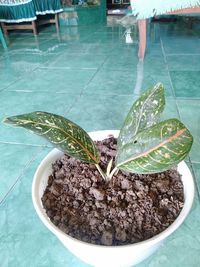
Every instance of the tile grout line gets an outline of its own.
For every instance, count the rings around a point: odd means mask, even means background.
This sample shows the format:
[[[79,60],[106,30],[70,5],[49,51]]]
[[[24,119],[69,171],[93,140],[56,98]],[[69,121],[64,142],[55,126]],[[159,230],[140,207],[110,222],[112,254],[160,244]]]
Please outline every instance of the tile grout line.
[[[83,88],[79,95],[77,96],[76,101],[77,102],[84,94],[84,92],[97,73],[98,73],[106,61],[107,61],[108,58],[108,56],[96,70],[95,72],[87,83]],[[72,109],[74,106],[75,101],[74,99],[74,103],[70,106],[66,112],[63,113],[69,113]]]
[[[194,164],[200,164],[200,161],[191,160],[191,163]]]
[[[65,70],[95,70],[98,68],[96,67],[86,68],[82,67],[84,68],[70,67],[61,67],[47,66],[48,67],[44,66],[42,67],[38,67],[41,69],[50,69],[54,70],[55,69],[60,70],[64,69]]]
[[[94,78],[96,75],[97,74],[98,74],[105,63],[107,61],[108,57],[107,57],[96,70],[90,79],[84,87],[82,91],[81,90],[81,95],[85,93],[84,92],[90,83]]]
[[[65,110],[63,110],[63,113],[64,115],[70,113],[70,112],[74,106],[75,103],[80,99],[81,95],[81,93],[79,93],[79,95],[78,93],[76,97],[73,102],[74,103],[70,103],[72,104]]]
[[[173,98],[175,102],[176,108],[179,118],[181,118],[177,102],[174,88],[171,78],[170,74],[169,67],[166,56],[163,43],[162,38],[160,38],[162,52],[164,57],[165,65],[166,63],[167,72],[171,87],[172,88]]]
[[[12,87],[13,85],[21,80],[23,80],[24,76],[24,74],[22,75],[20,75],[19,78],[18,78],[15,80],[10,84],[1,90],[0,89],[0,93],[2,92],[9,91],[13,91],[11,90],[6,90],[10,88],[8,87]],[[37,70],[38,68],[38,66],[34,68],[26,73],[26,74],[30,75],[29,74]]]
[[[0,92],[0,93],[5,91],[10,87],[14,85],[14,84],[22,79],[21,75],[19,78],[17,78],[7,86],[1,89]]]
[[[200,53],[192,53],[178,54],[169,53],[165,55],[168,57],[173,56],[200,56]]]
[[[13,184],[8,190],[6,194],[4,196],[0,201],[0,205],[2,205],[6,200],[10,194],[14,189],[16,185],[23,176],[26,171],[30,166],[32,163],[33,162],[35,161],[38,155],[42,152],[44,148],[41,148],[25,165],[23,169],[20,173],[17,178]]]
[[[4,141],[0,141],[0,144],[4,144],[15,145],[20,145],[34,147],[40,147],[45,148],[46,147],[48,148],[53,147],[46,144],[40,144],[42,145],[38,144],[32,144],[26,143],[14,142]]]
[[[197,181],[197,178],[193,168],[193,164],[189,156],[189,161],[191,169],[192,174],[194,178],[195,188],[196,186],[197,196],[200,203],[200,193]]]

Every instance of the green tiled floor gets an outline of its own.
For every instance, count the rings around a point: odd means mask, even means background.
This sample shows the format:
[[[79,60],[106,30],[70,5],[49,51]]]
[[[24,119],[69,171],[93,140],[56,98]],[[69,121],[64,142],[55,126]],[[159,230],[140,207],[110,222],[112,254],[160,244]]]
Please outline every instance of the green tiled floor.
[[[175,117],[180,118],[190,128],[194,138],[194,145],[187,161],[192,163],[197,186],[197,191],[192,211],[180,229],[170,237],[162,248],[138,267],[198,267],[200,262],[200,203],[199,199],[200,181],[200,81],[199,77],[200,65],[199,61],[200,53],[200,31],[197,23],[190,29],[180,21],[173,23],[152,23],[149,28],[148,47],[144,62],[139,62],[137,56],[137,38],[132,45],[127,45],[123,36],[123,29],[118,26],[112,27],[101,25],[96,25],[77,27],[62,27],[58,36],[54,27],[42,28],[39,35],[36,39],[31,33],[14,33],[10,35],[8,42],[8,52],[4,52],[0,45],[0,121],[6,116],[39,110],[49,111],[63,115],[79,124],[88,131],[107,129],[119,129],[132,102],[144,89],[159,81],[163,82],[166,88],[167,105],[163,118]],[[42,159],[50,149],[45,141],[21,129],[16,129],[0,124],[0,151],[1,155],[0,168],[0,267],[84,267],[88,266],[72,255],[43,225],[34,211],[31,198],[31,182],[36,168]]]
[[[56,69],[42,68],[38,68],[28,74],[24,77],[23,77],[13,84],[5,89],[7,91],[18,91],[41,92],[60,93],[73,94],[77,95],[81,93],[93,77],[97,70],[88,70],[66,69]],[[56,88],[55,87],[55,80],[57,81]],[[58,76],[63,78],[57,79]],[[76,79],[78,75],[79,79]]]
[[[199,117],[200,111],[200,100],[194,100],[186,99],[188,100],[183,99],[185,100],[177,100],[177,103],[181,119],[187,126],[191,131],[194,137],[194,142],[190,155],[192,161],[195,162],[200,162],[200,155],[199,151],[200,143],[200,115]]]
[[[200,80],[200,71],[192,71],[186,70],[188,71],[171,71],[170,75],[171,75],[172,82],[174,86],[175,91],[175,95],[178,97],[195,98],[200,98],[200,92],[199,88]]]
[[[198,55],[188,54],[185,54],[181,55],[171,55],[167,56],[167,60],[170,72],[171,71],[190,71],[188,72],[195,71],[199,71],[200,69],[200,54]]]
[[[88,94],[107,95],[114,95],[112,94],[119,95],[131,95],[133,92],[134,85],[136,77],[136,72],[135,72],[131,69],[127,71],[124,72],[119,70],[113,71],[114,70],[109,70],[101,69],[96,74],[92,80],[88,85],[84,91],[84,93]],[[114,88],[111,92],[110,88]]]
[[[109,96],[96,94],[91,95],[83,94],[69,112],[66,116],[77,123],[82,127],[88,131],[110,129],[117,129],[121,126],[124,119],[125,114],[127,114],[131,104],[134,100],[134,96],[131,95],[127,96],[121,96],[115,95],[113,90],[113,95]]]

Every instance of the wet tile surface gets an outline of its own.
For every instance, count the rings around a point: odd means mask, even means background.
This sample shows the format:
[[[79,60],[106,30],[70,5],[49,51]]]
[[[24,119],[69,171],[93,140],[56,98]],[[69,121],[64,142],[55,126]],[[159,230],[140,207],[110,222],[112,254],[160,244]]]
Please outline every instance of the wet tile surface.
[[[170,72],[172,83],[173,83],[176,97],[191,98],[200,98],[200,92],[199,88],[200,80],[200,71],[172,71]]]
[[[33,71],[20,79],[16,82],[7,88],[6,91],[18,91],[37,92],[62,93],[71,94],[77,95],[81,93],[93,77],[96,71],[97,70],[80,70],[74,69],[76,70],[66,69],[58,69],[38,68]],[[58,76],[63,78],[57,79]],[[79,77],[79,79],[76,78]]]
[[[106,55],[98,55],[82,54],[80,51],[79,55],[77,52],[76,56],[66,53],[64,53],[56,58],[54,62],[50,62],[45,66],[52,67],[63,68],[82,69],[96,69],[102,65],[106,59]]]
[[[68,118],[75,122],[88,131],[98,130],[115,129],[120,129],[127,113],[130,108],[132,103],[134,100],[133,96],[120,96],[114,95],[110,96],[92,95],[83,94],[78,100],[68,114]]]
[[[34,158],[41,149],[41,148],[31,146],[21,145],[15,145],[0,143],[1,159],[1,166],[4,166],[1,168],[0,185],[1,183],[0,190],[0,203],[12,187],[23,174],[24,168],[28,168],[29,165]],[[21,160],[16,160],[19,159]]]
[[[124,31],[120,26],[95,25],[80,27],[61,27],[59,35],[55,33],[55,27],[43,27],[37,39],[29,33],[13,33],[9,35],[8,44],[8,51],[4,52],[0,43],[0,121],[6,116],[40,110],[53,112],[67,117],[77,123],[88,131],[107,129],[119,129],[131,105],[138,95],[145,89],[158,82],[162,82],[166,89],[166,109],[161,118],[165,119],[173,117],[180,118],[191,131],[194,137],[194,145],[187,161],[191,161],[195,176],[197,187],[195,199],[191,213],[179,230],[175,232],[155,254],[137,267],[181,267],[195,267],[199,265],[200,259],[200,204],[199,200],[200,180],[200,99],[199,86],[200,30],[198,23],[194,23],[193,28],[189,29],[186,24],[180,19],[175,22],[156,23],[149,25],[147,52],[144,62],[138,61],[137,54],[137,33],[134,33],[134,44],[125,44]],[[51,148],[46,147],[48,144],[42,139],[29,133],[22,129],[15,129],[1,123],[0,128],[0,151],[1,155],[0,170],[0,267],[84,267],[88,266],[79,260],[63,247],[61,243],[47,230],[37,216],[31,200],[31,183],[36,167]]]
[[[200,162],[200,156],[199,152],[200,138],[200,100],[177,100],[177,103],[181,119],[190,130],[194,138],[194,144],[192,147],[190,155],[193,162]]]
[[[84,93],[92,95],[132,95],[134,90],[135,85],[136,73],[131,70],[124,72],[123,72],[119,70],[114,71],[110,70],[105,70],[105,69],[99,71],[88,85],[84,91]]]
[[[184,55],[178,55],[166,56],[167,61],[168,65],[170,71],[177,71],[181,73],[183,70],[183,76],[184,74],[184,70],[185,72],[187,71],[191,73],[193,71],[199,71],[200,69],[200,55],[186,54],[182,54]]]

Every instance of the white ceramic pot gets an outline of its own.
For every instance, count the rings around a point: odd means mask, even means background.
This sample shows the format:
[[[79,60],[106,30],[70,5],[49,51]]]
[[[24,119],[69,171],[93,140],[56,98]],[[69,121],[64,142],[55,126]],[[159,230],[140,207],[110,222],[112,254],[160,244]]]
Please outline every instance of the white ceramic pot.
[[[165,230],[161,233],[145,241],[130,245],[116,246],[108,246],[96,245],[83,242],[71,237],[60,230],[52,223],[46,214],[41,201],[42,196],[47,184],[48,178],[52,170],[51,164],[63,154],[63,153],[56,149],[53,149],[44,159],[38,167],[33,180],[32,193],[33,203],[37,213],[42,221],[50,231],[54,233],[64,246],[83,261],[95,267],[125,267],[132,266],[142,261],[155,252],[165,239],[175,231],[183,222],[191,209],[194,196],[194,182],[190,171],[186,164],[182,161],[178,166],[178,171],[182,174],[182,178],[184,189],[185,202],[182,211],[176,220]],[[117,138],[119,131],[99,131],[90,133],[91,138],[94,140],[104,140],[109,134],[113,134]]]

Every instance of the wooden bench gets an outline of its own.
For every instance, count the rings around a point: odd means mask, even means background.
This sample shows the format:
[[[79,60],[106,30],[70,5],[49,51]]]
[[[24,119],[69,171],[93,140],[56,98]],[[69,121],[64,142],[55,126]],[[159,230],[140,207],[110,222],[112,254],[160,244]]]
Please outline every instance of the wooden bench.
[[[7,23],[1,22],[2,30],[3,28],[4,35],[8,35],[8,31],[10,30],[14,30],[16,29],[21,30],[19,29],[28,30],[32,30],[34,35],[37,35],[38,33],[38,32],[37,28],[42,25],[47,24],[55,24],[57,32],[59,31],[59,20],[58,13],[54,14],[53,13],[54,18],[46,18],[39,20],[34,20],[29,22],[23,23],[25,22],[17,23]],[[41,15],[44,16],[46,15]]]

